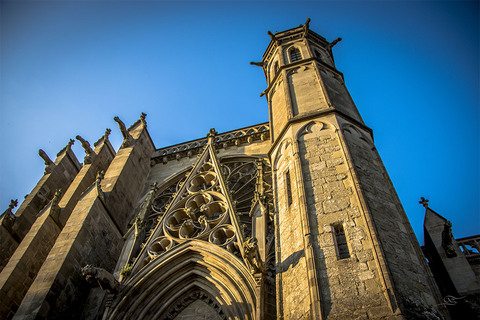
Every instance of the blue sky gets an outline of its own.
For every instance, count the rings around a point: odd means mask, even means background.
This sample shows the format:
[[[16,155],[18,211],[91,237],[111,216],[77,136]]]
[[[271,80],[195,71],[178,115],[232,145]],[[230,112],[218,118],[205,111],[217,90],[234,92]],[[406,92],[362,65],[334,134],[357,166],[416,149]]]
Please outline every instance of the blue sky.
[[[1,12],[0,85],[0,207],[6,209],[11,199],[24,199],[44,173],[43,161],[37,154],[39,148],[44,149],[51,158],[78,134],[92,143],[102,135],[107,127],[113,129],[111,140],[117,149],[122,138],[113,117],[117,115],[128,125],[137,120],[141,112],[146,112],[149,131],[157,148],[205,136],[211,126],[220,132],[268,121],[267,102],[258,95],[267,87],[261,68],[248,65],[250,61],[259,61],[269,41],[266,31],[281,31],[304,23],[307,17],[312,18],[310,28],[331,41],[341,36],[343,40],[333,49],[337,68],[344,73],[346,84],[366,124],[373,129],[377,148],[418,237],[423,237],[422,225],[424,210],[418,203],[420,196],[428,197],[432,208],[453,222],[454,236],[461,237],[480,233],[479,109],[479,3],[475,1],[333,1],[304,2],[180,1],[2,1],[0,5]],[[73,150],[81,162],[85,153],[77,140]]]

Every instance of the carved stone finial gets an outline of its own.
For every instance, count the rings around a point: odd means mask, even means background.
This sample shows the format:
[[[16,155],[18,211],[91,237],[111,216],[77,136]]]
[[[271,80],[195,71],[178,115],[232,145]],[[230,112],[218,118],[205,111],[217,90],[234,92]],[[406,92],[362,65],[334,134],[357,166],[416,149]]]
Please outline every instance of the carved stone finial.
[[[446,221],[444,225],[444,229],[442,232],[442,246],[444,249],[447,256],[448,258],[457,256],[453,242],[454,238],[452,232],[452,224],[450,221]]]
[[[102,268],[95,267],[91,265],[87,265],[81,269],[82,275],[86,281],[92,284],[97,283],[101,289],[108,291],[110,293],[116,293],[121,285],[118,282],[111,273]]]
[[[57,157],[60,156],[60,155],[68,150],[71,150],[72,145],[74,144],[75,140],[71,139],[69,139],[69,141],[66,146],[57,153]]]
[[[426,208],[428,208],[428,204],[429,200],[424,198],[425,197],[421,197],[421,201],[418,202],[421,204]]]
[[[101,143],[109,140],[108,139],[108,138],[111,132],[111,129],[107,128],[103,136],[98,139],[94,144],[94,147],[96,147]]]
[[[146,119],[145,121],[147,114],[142,112],[140,116],[140,119],[142,123],[146,126]]]
[[[107,128],[104,134],[104,137],[107,138],[108,138],[111,133],[111,129]]]
[[[308,30],[309,28],[309,24],[311,20],[310,18],[307,18],[305,24],[305,29]]]
[[[212,145],[213,145],[213,143],[217,134],[218,134],[214,128],[212,128],[208,131],[210,132],[207,134],[208,143]]]
[[[38,153],[39,155],[44,161],[46,167],[45,170],[45,174],[50,173],[52,172],[55,165],[54,164],[54,163],[42,149],[39,149]]]
[[[16,200],[11,200],[11,203],[9,205],[7,210],[11,213],[13,214],[12,212],[13,208],[17,207],[18,203],[18,199],[14,199]]]
[[[133,138],[128,131],[125,125],[120,119],[118,116],[115,116],[114,119],[118,124],[121,132],[124,139],[123,144],[122,142],[121,148],[123,148],[131,146]]]

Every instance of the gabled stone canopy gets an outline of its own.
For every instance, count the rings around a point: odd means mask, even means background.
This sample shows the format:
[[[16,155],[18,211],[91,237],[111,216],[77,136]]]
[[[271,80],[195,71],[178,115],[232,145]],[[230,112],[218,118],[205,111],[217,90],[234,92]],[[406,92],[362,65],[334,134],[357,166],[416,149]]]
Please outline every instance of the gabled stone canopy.
[[[244,254],[242,245],[244,239],[235,208],[218,160],[213,144],[214,139],[211,138],[193,168],[167,208],[164,215],[160,217],[157,226],[147,241],[142,251],[133,266],[132,271],[136,272],[150,262],[179,244],[193,239],[205,241],[214,244],[223,248],[239,259],[243,260]]]

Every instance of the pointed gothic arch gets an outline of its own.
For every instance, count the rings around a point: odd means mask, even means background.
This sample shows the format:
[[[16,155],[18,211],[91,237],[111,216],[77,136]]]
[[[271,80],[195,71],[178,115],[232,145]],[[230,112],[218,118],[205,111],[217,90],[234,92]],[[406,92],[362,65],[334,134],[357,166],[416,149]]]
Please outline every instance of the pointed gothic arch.
[[[134,319],[138,320],[155,319],[173,319],[173,315],[180,312],[196,299],[202,299],[210,302],[210,306],[217,311],[220,318],[233,319],[253,319],[256,306],[256,286],[255,279],[240,260],[228,251],[207,242],[198,240],[190,240],[175,247],[153,261],[125,282],[123,288],[119,293],[110,310],[107,319]]]

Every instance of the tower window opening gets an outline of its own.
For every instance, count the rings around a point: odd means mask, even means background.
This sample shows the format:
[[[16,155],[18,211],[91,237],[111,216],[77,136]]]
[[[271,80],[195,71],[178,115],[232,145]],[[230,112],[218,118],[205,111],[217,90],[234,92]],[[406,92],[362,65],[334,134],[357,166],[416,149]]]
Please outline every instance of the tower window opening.
[[[289,52],[290,62],[292,63],[294,62],[302,59],[302,57],[301,53],[299,49],[295,47],[294,47],[289,50]]]
[[[278,71],[279,67],[278,61],[277,60],[274,64],[274,75],[276,75]]]
[[[287,199],[288,206],[289,208],[292,203],[293,202],[292,197],[291,183],[290,172],[288,171],[286,171],[285,176],[285,183],[286,185]]]
[[[344,229],[342,224],[335,224],[333,226],[335,237],[335,242],[337,250],[338,257],[339,261],[341,259],[349,258],[350,254],[348,248],[347,242]]]

